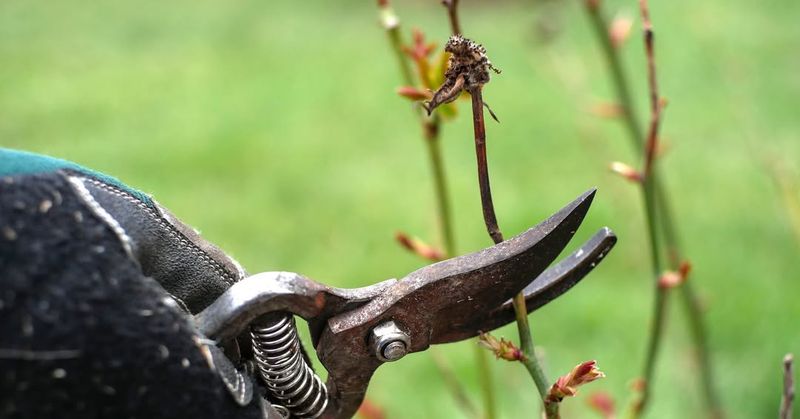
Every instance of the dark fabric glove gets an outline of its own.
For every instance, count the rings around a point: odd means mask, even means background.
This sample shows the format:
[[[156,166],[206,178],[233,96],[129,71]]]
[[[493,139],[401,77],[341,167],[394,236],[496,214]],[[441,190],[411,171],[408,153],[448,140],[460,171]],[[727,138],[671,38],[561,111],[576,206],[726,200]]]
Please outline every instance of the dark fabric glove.
[[[231,361],[195,331],[189,315],[199,312],[246,273],[236,262],[171,215],[148,196],[113,179],[68,162],[29,153],[0,149],[0,418],[221,418],[258,418],[276,416],[271,407],[258,396],[253,397],[253,381]]]

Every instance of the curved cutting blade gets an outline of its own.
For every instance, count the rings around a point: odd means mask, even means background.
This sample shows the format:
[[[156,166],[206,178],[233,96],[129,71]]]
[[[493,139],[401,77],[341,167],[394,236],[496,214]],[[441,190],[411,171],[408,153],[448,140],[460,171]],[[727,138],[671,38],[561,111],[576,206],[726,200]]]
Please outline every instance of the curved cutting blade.
[[[595,192],[592,188],[556,213],[536,226],[513,238],[481,251],[429,265],[409,274],[366,305],[330,319],[329,326],[334,334],[371,323],[389,317],[402,324],[411,335],[411,351],[425,350],[432,340],[436,341],[451,330],[468,327],[476,313],[485,313],[495,310],[515,294],[519,292],[550,265],[571,239],[587,213]]]
[[[563,294],[575,285],[597,266],[616,243],[616,235],[605,226],[579,248],[534,279],[523,291],[526,301],[526,308],[529,313],[543,306]],[[475,313],[468,319],[433,337],[431,343],[436,344],[455,342],[476,336],[481,332],[487,332],[505,325],[515,320],[515,313],[511,298],[496,309],[487,312]]]

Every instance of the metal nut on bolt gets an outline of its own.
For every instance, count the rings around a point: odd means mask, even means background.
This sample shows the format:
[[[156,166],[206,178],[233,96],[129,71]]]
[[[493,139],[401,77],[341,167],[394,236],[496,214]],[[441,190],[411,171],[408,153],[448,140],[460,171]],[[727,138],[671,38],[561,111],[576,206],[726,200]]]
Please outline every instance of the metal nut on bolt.
[[[410,347],[410,337],[404,332],[392,321],[388,321],[377,326],[372,330],[370,342],[375,355],[378,359],[384,362],[390,362],[398,360],[407,354]]]

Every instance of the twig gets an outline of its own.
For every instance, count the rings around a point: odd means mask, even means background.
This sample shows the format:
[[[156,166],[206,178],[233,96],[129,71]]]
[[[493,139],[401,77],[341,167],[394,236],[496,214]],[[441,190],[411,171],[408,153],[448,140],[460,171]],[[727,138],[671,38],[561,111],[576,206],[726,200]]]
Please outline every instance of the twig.
[[[701,303],[690,280],[679,287],[684,308],[686,310],[691,334],[695,344],[696,354],[700,372],[703,391],[710,418],[719,419],[724,418],[724,412],[716,392],[713,375],[712,364],[710,357],[707,330],[704,321],[704,315],[701,307]],[[670,238],[669,234],[665,232],[665,238],[668,252],[682,261],[678,248]],[[668,212],[661,211],[662,217]]]
[[[648,84],[650,96],[650,108],[651,116],[645,150],[645,159],[643,172],[645,179],[650,176],[658,144],[658,134],[661,117],[661,112],[662,106],[658,88],[654,52],[654,33],[652,29],[652,23],[650,19],[647,0],[639,0],[643,23],[644,40],[647,60],[647,64]]]
[[[791,419],[792,417],[793,401],[795,393],[793,371],[793,354],[787,354],[783,360],[783,376],[784,378],[782,398],[779,415],[779,419]]]
[[[471,96],[473,117],[474,136],[478,169],[478,179],[484,220],[488,233],[495,243],[503,242],[503,237],[498,225],[494,209],[491,193],[486,152],[486,136],[481,85],[473,87],[469,92]],[[547,395],[549,388],[549,384],[535,354],[535,349],[527,317],[527,311],[524,294],[520,293],[515,296],[513,300],[520,341],[520,345],[525,356],[523,363],[534,381],[536,385],[544,404],[546,414],[548,418],[558,418],[558,403],[548,402]]]
[[[615,90],[622,109],[622,119],[628,131],[632,146],[636,152],[643,152],[646,139],[636,114],[628,79],[621,63],[620,54],[613,44],[608,31],[608,25],[597,0],[585,0],[585,6],[607,62]],[[711,361],[709,354],[707,333],[699,300],[691,282],[683,283],[679,288],[696,349],[705,399],[711,417],[723,417],[722,410],[714,386]],[[658,169],[651,164],[647,178],[652,186],[656,209],[658,216],[658,224],[662,231],[670,268],[676,270],[684,259],[681,254],[680,248],[667,193],[658,174]],[[657,296],[656,306],[664,303],[659,301]]]
[[[486,419],[494,419],[497,415],[495,390],[493,385],[488,355],[476,345],[474,349],[478,368],[479,380],[481,387],[484,403],[485,415]],[[452,35],[458,35],[462,33],[458,14],[458,6],[459,0],[441,0],[447,11]],[[443,229],[443,234],[445,241],[445,249],[452,248],[446,244],[448,241],[452,241],[452,232],[449,225]],[[442,211],[449,214],[449,206],[444,194],[439,194],[440,202],[439,207],[444,209]],[[432,159],[441,159],[438,145],[431,145],[430,155]],[[444,190],[444,184],[440,189]]]
[[[486,147],[485,119],[484,121],[482,94],[480,85],[470,91],[472,102],[474,137],[476,152],[478,172],[478,179],[480,191],[483,215],[488,233],[495,243],[499,243],[504,240],[497,221],[492,200],[491,189],[489,178]]]
[[[535,348],[529,326],[525,299],[523,293],[519,293],[514,297],[513,301],[520,342],[524,357],[522,361],[534,381],[541,396],[547,418],[559,418],[559,404],[550,400],[547,396],[549,389],[549,384],[535,352]]]
[[[644,383],[643,394],[636,407],[637,412],[643,412],[649,400],[654,379],[655,366],[663,332],[668,294],[668,288],[659,286],[658,280],[663,270],[660,254],[655,203],[654,185],[652,174],[652,165],[658,142],[658,132],[660,117],[660,108],[653,43],[654,37],[648,9],[647,0],[640,0],[639,2],[643,23],[644,40],[647,60],[647,69],[651,116],[644,156],[644,179],[642,186],[650,244],[652,265],[655,282],[655,298],[653,319],[646,356],[643,375]]]
[[[586,8],[607,62],[622,112],[622,119],[628,131],[631,145],[637,153],[641,153],[646,140],[644,132],[639,122],[630,90],[630,84],[623,68],[619,54],[611,39],[608,29],[608,23],[601,11],[598,0],[585,0]],[[680,257],[675,257],[678,247],[676,230],[673,223],[672,211],[668,204],[670,201],[667,196],[666,189],[661,185],[660,177],[655,174],[651,173],[651,177],[656,191],[656,203],[659,216],[659,223],[663,231],[668,253],[670,255],[671,267],[675,270],[682,260]],[[657,172],[657,168],[652,168],[651,172]]]
[[[428,153],[433,181],[437,213],[437,222],[440,232],[445,258],[456,254],[455,243],[445,169],[441,151],[440,130],[441,119],[437,116],[429,119],[424,116],[421,107],[415,107],[415,112],[420,124]],[[378,0],[378,5],[381,12],[381,21],[388,34],[391,46],[396,55],[405,86],[415,86],[414,77],[410,65],[406,56],[403,52],[403,43],[399,28],[399,20],[389,5],[389,0]],[[494,395],[485,354],[481,351],[475,350],[486,404],[486,419],[493,419],[495,410]],[[468,416],[475,416],[475,409],[466,397],[466,393],[459,381],[450,379],[445,374],[445,380],[451,393],[457,402],[458,406],[462,408]],[[440,358],[436,366],[444,364]],[[451,14],[451,19],[456,16],[454,10]]]
[[[460,22],[458,17],[457,10],[459,0],[442,0],[442,4],[447,8],[451,28],[452,35],[461,34],[461,29]]]

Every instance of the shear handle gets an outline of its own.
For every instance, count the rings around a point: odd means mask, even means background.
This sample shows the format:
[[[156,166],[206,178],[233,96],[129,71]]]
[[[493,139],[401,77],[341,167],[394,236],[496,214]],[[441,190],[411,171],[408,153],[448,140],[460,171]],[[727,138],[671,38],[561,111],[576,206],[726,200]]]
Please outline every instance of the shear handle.
[[[205,309],[194,317],[195,325],[202,334],[221,343],[239,336],[258,317],[271,312],[289,312],[302,317],[308,321],[325,321],[327,317],[355,304],[371,300],[397,281],[392,279],[358,289],[342,289],[326,286],[301,275],[290,272],[264,272],[246,278],[236,283]]]

